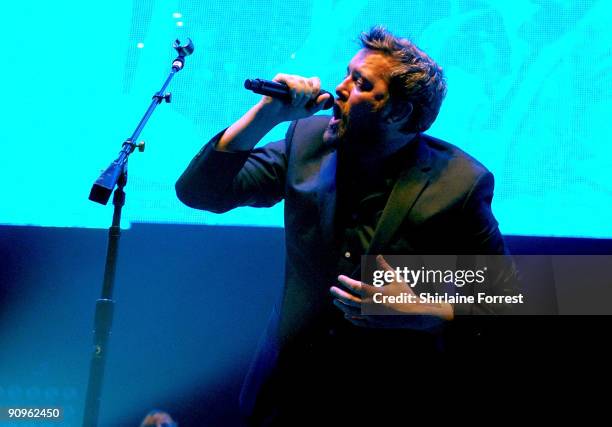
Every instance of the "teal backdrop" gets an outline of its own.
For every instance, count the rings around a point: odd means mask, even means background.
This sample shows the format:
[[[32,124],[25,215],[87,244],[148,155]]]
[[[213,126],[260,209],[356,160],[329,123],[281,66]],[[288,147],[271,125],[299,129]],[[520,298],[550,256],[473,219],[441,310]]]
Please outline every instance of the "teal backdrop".
[[[174,182],[193,156],[211,136],[234,121],[259,98],[241,87],[245,78],[271,78],[279,72],[321,77],[325,89],[333,91],[357,48],[357,34],[377,23],[413,40],[439,62],[446,72],[449,90],[438,120],[428,133],[456,144],[478,158],[496,174],[494,211],[513,254],[612,254],[612,191],[609,118],[612,81],[612,2],[607,0],[383,0],[265,0],[261,1],[109,0],[103,2],[23,0],[2,4],[0,81],[2,85],[0,138],[2,197],[0,203],[0,406],[63,406],[66,416],[63,426],[80,426],[90,358],[95,300],[99,297],[112,209],[88,201],[91,184],[117,154],[124,139],[130,135],[168,73],[174,54],[172,40],[192,38],[197,49],[172,83],[173,103],[158,106],[142,136],[148,147],[131,157],[115,294],[116,306],[101,407],[100,426],[136,426],[153,406],[168,410],[184,426],[240,426],[237,396],[271,308],[282,290],[284,246],[282,204],[270,209],[244,208],[222,215],[188,209],[175,198]],[[506,355],[518,369],[516,379],[526,385],[510,400],[513,410],[527,402],[567,390],[567,395],[592,388],[592,384],[558,388],[559,377],[599,378],[612,357],[608,344],[612,318],[600,316],[492,318],[488,328],[502,344],[496,355]],[[493,373],[506,366],[495,357],[476,360]],[[264,140],[281,139],[287,125],[274,129]],[[474,396],[477,402],[483,396],[480,388]]]
[[[141,137],[147,142],[146,152],[132,156],[123,227],[139,223],[282,226],[282,204],[267,210],[243,208],[222,216],[188,209],[176,199],[173,186],[177,177],[208,138],[238,118],[258,97],[242,88],[244,78],[271,78],[279,72],[321,77],[324,87],[333,92],[357,47],[357,34],[377,23],[413,40],[439,62],[446,72],[449,90],[438,120],[428,133],[456,144],[478,158],[496,174],[494,209],[504,234],[612,238],[612,226],[608,220],[612,202],[609,111],[611,96],[612,3],[606,0],[519,0],[515,1],[437,0],[327,0],[201,1],[109,0],[102,3],[68,0],[60,2],[27,1],[4,4],[0,34],[5,54],[0,73],[3,86],[0,179],[5,184],[0,209],[0,224],[99,228],[108,226],[111,210],[87,201],[88,190],[100,171],[116,156],[122,141],[130,135],[167,74],[174,52],[170,46],[175,38],[191,37],[197,48],[171,86],[174,101],[157,109]],[[287,126],[278,126],[265,140],[281,138]]]

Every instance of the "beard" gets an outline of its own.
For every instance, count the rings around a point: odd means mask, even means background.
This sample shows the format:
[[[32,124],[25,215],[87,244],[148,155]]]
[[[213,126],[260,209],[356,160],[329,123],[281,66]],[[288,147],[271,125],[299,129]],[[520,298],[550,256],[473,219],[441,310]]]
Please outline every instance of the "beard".
[[[381,140],[384,133],[383,124],[383,117],[382,110],[374,110],[370,104],[354,105],[348,113],[342,112],[338,106],[334,104],[334,115],[328,124],[324,132],[323,139],[325,143],[330,144],[340,151],[355,154],[365,154],[375,148]]]

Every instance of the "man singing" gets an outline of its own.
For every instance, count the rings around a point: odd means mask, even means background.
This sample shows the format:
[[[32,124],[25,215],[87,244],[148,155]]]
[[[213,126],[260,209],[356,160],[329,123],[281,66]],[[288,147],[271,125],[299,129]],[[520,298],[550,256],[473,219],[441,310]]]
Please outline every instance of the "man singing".
[[[445,341],[458,315],[487,312],[492,308],[476,304],[458,307],[450,304],[414,305],[406,316],[364,316],[359,311],[364,286],[357,275],[361,254],[505,254],[505,245],[491,210],[494,177],[483,165],[453,145],[423,134],[436,119],[447,88],[441,68],[426,54],[409,41],[398,37],[378,26],[360,35],[361,48],[349,62],[346,75],[337,87],[332,117],[317,115],[329,95],[320,93],[320,79],[280,74],[273,79],[286,84],[292,93],[290,103],[265,96],[240,119],[213,138],[194,158],[175,186],[179,199],[189,207],[222,213],[239,206],[269,207],[284,199],[286,247],[285,284],[279,305],[275,306],[262,342],[243,387],[241,403],[255,425],[295,425],[298,420],[322,420],[335,410],[346,421],[359,418],[361,396],[378,394],[392,382],[427,389],[435,367],[446,350]],[[284,121],[292,121],[284,140],[253,148],[272,128]]]

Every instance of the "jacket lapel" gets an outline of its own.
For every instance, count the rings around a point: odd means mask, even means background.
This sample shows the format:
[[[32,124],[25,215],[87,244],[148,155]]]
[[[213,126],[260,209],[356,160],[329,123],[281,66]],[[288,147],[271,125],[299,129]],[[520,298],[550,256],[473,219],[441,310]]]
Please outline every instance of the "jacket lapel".
[[[393,188],[374,233],[372,240],[368,249],[367,254],[377,255],[383,250],[392,239],[402,223],[410,213],[417,200],[429,183],[429,173],[431,169],[430,161],[431,155],[426,143],[418,136],[415,141],[416,144],[414,156],[409,156],[406,162],[406,167],[399,177]]]

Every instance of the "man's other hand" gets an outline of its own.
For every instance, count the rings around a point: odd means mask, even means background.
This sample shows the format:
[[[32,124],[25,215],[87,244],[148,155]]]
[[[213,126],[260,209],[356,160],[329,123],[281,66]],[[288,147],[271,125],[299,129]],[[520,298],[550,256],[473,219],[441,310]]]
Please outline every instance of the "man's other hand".
[[[453,320],[453,307],[449,304],[429,304],[421,303],[408,283],[400,281],[398,277],[392,282],[381,287],[375,287],[343,275],[338,276],[338,283],[345,289],[335,286],[330,287],[330,291],[334,297],[333,304],[343,312],[346,319],[356,326],[376,328],[402,328],[420,330],[430,330],[440,325],[446,320]],[[362,308],[364,304],[381,304],[377,311],[381,311],[386,314],[369,315],[362,314]],[[376,259],[379,268],[388,271],[395,271],[380,254]],[[386,297],[397,297],[403,295],[405,300],[411,299],[413,302],[390,303]]]

